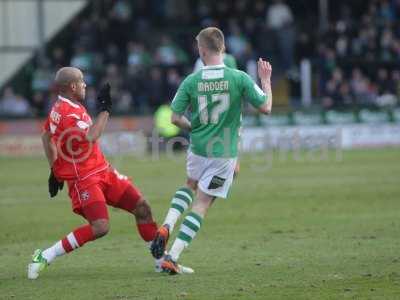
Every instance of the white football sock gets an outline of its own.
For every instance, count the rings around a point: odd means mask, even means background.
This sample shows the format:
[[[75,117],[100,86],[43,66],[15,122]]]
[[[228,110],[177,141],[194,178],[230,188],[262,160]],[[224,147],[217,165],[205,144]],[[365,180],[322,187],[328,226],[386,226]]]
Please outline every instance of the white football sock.
[[[64,255],[66,252],[63,247],[61,241],[59,241],[56,243],[51,247],[47,249],[42,252],[42,256],[46,259],[49,264],[53,261],[56,257]]]
[[[180,239],[175,239],[174,243],[169,252],[170,255],[173,261],[177,262],[179,258],[180,255],[187,245],[188,244],[184,241]]]
[[[169,224],[169,231],[171,234],[177,221],[181,215],[181,214],[177,209],[171,208],[168,211],[168,212],[163,225],[167,224],[168,226]]]
[[[186,187],[182,187],[176,191],[171,201],[171,205],[168,211],[167,215],[163,224],[168,224],[169,226],[169,231],[171,234],[173,230],[176,223],[179,218],[190,206],[193,201],[193,193],[190,189]]]

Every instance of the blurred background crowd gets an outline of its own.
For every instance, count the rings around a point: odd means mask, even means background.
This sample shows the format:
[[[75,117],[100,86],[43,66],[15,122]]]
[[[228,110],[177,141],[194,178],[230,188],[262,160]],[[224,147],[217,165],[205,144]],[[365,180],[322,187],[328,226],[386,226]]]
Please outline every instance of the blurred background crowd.
[[[325,108],[340,107],[347,107],[357,105],[391,106],[396,104],[400,95],[400,21],[400,1],[392,1],[386,0],[376,1],[370,0],[366,2],[365,8],[357,13],[353,11],[350,5],[341,6],[337,19],[330,23],[328,29],[322,35],[318,45],[317,63],[319,74],[319,93],[322,98],[322,104]]]
[[[272,1],[256,0],[217,1],[175,0],[106,0],[93,2],[47,45],[44,54],[35,56],[0,92],[0,114],[4,116],[44,116],[55,98],[52,82],[56,70],[63,66],[71,65],[82,69],[88,86],[86,104],[90,112],[96,112],[96,89],[105,82],[111,82],[115,104],[115,112],[121,114],[150,114],[161,104],[171,101],[182,79],[193,70],[198,55],[194,36],[204,26],[218,26],[225,32],[227,51],[236,58],[238,67],[256,78],[256,60],[260,56],[271,60],[274,68],[274,84],[280,80],[287,81],[290,90],[287,110],[299,106],[299,63],[307,58],[312,64],[313,106],[323,109],[352,109],[364,106],[373,107],[397,106],[400,93],[400,0],[331,1],[329,21],[322,27],[318,12],[318,2],[305,0],[292,1],[276,0]]]

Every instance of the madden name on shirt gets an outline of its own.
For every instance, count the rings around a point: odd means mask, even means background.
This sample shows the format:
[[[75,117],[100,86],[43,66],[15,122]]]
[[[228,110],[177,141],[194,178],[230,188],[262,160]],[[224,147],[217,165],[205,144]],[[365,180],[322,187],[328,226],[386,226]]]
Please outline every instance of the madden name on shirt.
[[[204,92],[221,91],[225,91],[229,90],[229,83],[227,80],[223,80],[221,81],[201,82],[198,83],[198,92]]]

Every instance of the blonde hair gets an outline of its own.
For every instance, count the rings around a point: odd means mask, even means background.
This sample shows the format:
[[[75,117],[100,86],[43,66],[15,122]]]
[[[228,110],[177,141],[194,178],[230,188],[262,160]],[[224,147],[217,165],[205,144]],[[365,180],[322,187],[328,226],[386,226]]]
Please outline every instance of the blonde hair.
[[[221,53],[225,51],[225,45],[224,36],[223,32],[219,29],[215,27],[207,27],[199,32],[199,34],[195,37],[198,42],[200,46],[204,47],[213,52],[217,53]]]

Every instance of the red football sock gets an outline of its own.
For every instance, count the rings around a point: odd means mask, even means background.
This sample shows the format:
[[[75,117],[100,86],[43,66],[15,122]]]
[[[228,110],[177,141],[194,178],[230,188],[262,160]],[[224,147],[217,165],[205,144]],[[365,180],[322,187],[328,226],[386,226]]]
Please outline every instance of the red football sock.
[[[155,238],[157,230],[157,224],[154,222],[150,223],[142,224],[137,224],[138,229],[139,233],[143,240],[147,242],[151,241]]]
[[[73,250],[82,246],[86,243],[93,240],[94,238],[93,230],[89,224],[87,224],[76,229],[72,232],[62,239],[62,245],[64,249],[67,253],[73,251]]]

